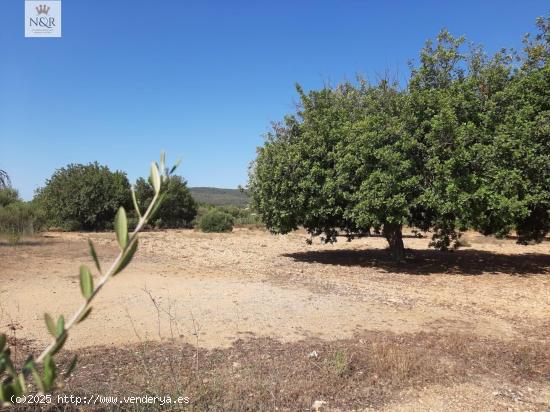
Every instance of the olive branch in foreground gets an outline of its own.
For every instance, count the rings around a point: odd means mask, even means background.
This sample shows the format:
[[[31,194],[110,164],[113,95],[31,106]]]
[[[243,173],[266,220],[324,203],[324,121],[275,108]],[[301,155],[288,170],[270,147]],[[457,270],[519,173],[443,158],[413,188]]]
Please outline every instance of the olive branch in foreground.
[[[120,248],[120,252],[107,271],[103,272],[96,252],[92,242],[88,240],[90,254],[93,259],[100,278],[95,287],[91,270],[85,265],[80,266],[80,286],[84,301],[78,309],[66,323],[63,315],[59,316],[56,323],[48,313],[44,315],[46,326],[52,337],[51,343],[35,358],[31,355],[25,362],[21,370],[17,371],[11,359],[10,350],[7,344],[7,338],[5,334],[0,334],[0,402],[0,406],[13,404],[13,396],[19,396],[27,392],[28,385],[27,381],[31,375],[34,383],[40,392],[45,393],[52,390],[57,376],[57,370],[54,360],[54,355],[65,345],[70,329],[87,318],[92,310],[91,303],[109,279],[122,271],[131,261],[138,247],[138,234],[157,211],[164,197],[163,184],[178,166],[179,161],[170,169],[165,166],[165,155],[161,152],[160,163],[152,162],[150,179],[156,193],[144,214],[140,212],[134,192],[132,188],[132,199],[139,221],[133,232],[129,234],[126,213],[123,207],[119,208],[115,218],[114,225],[117,241]],[[69,376],[74,369],[77,360],[76,355],[71,362],[64,376]]]

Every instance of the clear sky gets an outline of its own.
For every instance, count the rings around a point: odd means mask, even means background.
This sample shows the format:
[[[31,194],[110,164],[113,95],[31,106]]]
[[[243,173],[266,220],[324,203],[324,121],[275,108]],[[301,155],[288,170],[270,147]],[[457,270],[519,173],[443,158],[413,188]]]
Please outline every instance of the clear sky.
[[[170,158],[182,157],[180,172],[192,186],[234,187],[246,183],[248,166],[272,121],[293,110],[296,99],[294,85],[297,81],[307,89],[354,78],[358,72],[372,79],[388,70],[405,77],[408,60],[416,57],[425,40],[434,37],[442,27],[487,47],[491,52],[504,47],[520,47],[523,34],[534,29],[535,18],[548,12],[548,2],[531,0],[515,1],[382,1],[334,0],[220,1],[62,0],[62,38],[24,38],[24,0],[2,0],[2,21],[0,27],[0,168],[8,172],[23,198],[30,199],[34,191],[58,168],[70,163],[86,163],[97,160],[113,169],[125,170],[132,181],[148,172],[148,165],[163,148]]]

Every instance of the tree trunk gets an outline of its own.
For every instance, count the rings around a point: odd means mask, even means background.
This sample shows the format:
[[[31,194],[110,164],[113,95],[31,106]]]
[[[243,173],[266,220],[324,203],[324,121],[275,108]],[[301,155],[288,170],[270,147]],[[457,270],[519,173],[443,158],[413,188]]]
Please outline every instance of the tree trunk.
[[[390,253],[395,260],[399,261],[403,261],[405,257],[405,251],[402,236],[402,226],[398,224],[385,224],[383,227],[383,234],[389,244]]]

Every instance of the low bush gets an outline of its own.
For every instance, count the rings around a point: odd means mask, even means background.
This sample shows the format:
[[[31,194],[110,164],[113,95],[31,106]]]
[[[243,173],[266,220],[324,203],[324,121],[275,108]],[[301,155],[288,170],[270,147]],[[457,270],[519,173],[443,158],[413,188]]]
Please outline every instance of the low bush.
[[[229,214],[233,217],[235,225],[258,225],[262,223],[260,219],[258,214],[254,213],[254,211],[249,207],[244,208],[235,206],[221,206],[220,210]]]
[[[42,228],[44,220],[44,215],[38,204],[34,202],[25,202],[20,199],[17,189],[9,187],[0,190],[0,235],[7,238],[10,244],[16,244],[22,236],[33,234]]]
[[[229,214],[220,210],[216,209],[211,209],[198,219],[198,227],[204,232],[228,232],[232,231],[234,223],[233,217]]]
[[[36,215],[31,204],[26,202],[16,201],[4,206],[0,206],[0,234],[6,237],[11,244],[16,244],[22,236],[33,234],[38,228]]]
[[[218,206],[203,204],[198,208],[197,216],[195,221],[195,225],[197,225],[199,220],[207,213],[212,210],[217,210],[228,214],[232,216],[233,220],[234,226],[258,226],[263,225],[260,218],[258,214],[254,212],[251,208],[247,207],[229,206]]]
[[[0,189],[0,207],[4,207],[10,204],[15,202],[20,201],[19,194],[17,190],[10,187],[7,187],[3,189]]]

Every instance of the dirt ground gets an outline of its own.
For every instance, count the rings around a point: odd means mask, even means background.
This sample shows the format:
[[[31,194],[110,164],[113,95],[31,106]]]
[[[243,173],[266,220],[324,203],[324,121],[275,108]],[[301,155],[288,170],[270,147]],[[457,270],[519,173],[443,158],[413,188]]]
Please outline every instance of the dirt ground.
[[[292,349],[311,341],[330,345],[354,345],[368,335],[371,343],[383,336],[391,336],[399,346],[399,337],[460,336],[514,353],[516,344],[547,348],[550,343],[550,242],[527,246],[517,246],[513,239],[499,240],[469,233],[464,236],[468,246],[454,252],[438,252],[428,248],[429,239],[406,235],[407,263],[394,264],[385,252],[385,239],[373,237],[327,245],[314,241],[313,245],[306,245],[307,234],[300,232],[275,237],[264,231],[244,229],[225,234],[207,234],[186,230],[142,233],[138,254],[128,269],[110,282],[95,304],[91,317],[71,334],[66,348],[73,351],[117,350],[152,341],[179,342],[212,353],[232,350],[242,342],[268,339]],[[81,302],[78,281],[78,268],[81,263],[92,265],[85,239],[92,238],[105,265],[117,252],[112,233],[48,233],[14,247],[0,242],[0,329],[39,347],[48,341],[42,313],[69,316]],[[481,380],[464,379],[455,383],[427,381],[423,384],[397,385],[390,396],[382,397],[380,402],[339,402],[335,394],[325,407],[333,409],[361,406],[391,410],[546,410],[550,410],[550,389],[548,371],[534,368],[532,382],[529,373],[505,382],[486,372]],[[542,356],[541,364],[550,363],[550,358]]]

